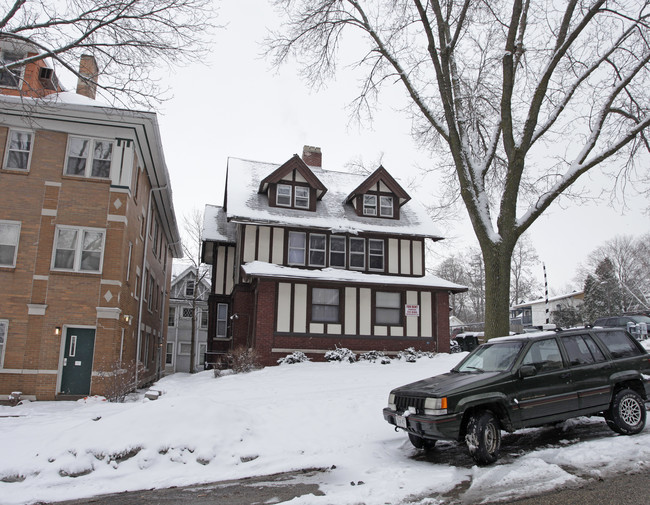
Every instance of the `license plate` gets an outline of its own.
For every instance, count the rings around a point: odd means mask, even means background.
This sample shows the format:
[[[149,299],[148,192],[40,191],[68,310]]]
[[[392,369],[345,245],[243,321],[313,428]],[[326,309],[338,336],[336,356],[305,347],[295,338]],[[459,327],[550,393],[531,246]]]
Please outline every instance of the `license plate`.
[[[407,419],[403,416],[397,415],[395,416],[396,424],[398,427],[406,429],[407,427]]]

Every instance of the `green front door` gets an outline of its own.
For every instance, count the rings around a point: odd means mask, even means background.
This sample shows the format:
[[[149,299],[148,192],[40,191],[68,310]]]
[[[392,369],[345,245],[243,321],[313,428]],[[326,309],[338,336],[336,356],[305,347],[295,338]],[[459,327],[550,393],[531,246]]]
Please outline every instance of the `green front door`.
[[[75,395],[88,395],[90,391],[95,334],[95,329],[75,328],[67,328],[66,335],[60,393],[64,394]]]

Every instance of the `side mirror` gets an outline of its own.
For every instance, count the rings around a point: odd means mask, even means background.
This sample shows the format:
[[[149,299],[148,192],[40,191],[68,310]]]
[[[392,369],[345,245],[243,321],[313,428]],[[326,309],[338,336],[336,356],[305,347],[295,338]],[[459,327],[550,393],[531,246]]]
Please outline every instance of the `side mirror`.
[[[524,378],[533,376],[537,374],[537,370],[535,366],[533,365],[522,365],[518,373],[520,378],[522,379]]]

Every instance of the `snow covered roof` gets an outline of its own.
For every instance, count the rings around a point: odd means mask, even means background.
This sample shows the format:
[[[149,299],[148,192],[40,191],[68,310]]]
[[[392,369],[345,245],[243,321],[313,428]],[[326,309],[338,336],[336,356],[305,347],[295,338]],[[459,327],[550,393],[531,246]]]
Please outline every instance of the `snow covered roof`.
[[[334,268],[314,269],[306,269],[289,267],[258,261],[252,261],[241,266],[246,275],[253,277],[264,277],[294,279],[306,279],[345,283],[352,282],[356,283],[420,287],[439,288],[454,292],[460,292],[467,291],[467,287],[450,282],[433,275],[426,275],[422,277],[391,276],[389,275],[371,274],[355,271]]]
[[[566,299],[574,298],[579,299],[583,299],[584,295],[584,291],[574,291],[574,292],[567,294],[555,296],[548,299],[549,303]],[[523,302],[519,304],[511,306],[511,310],[514,309],[528,307],[532,305],[544,304],[546,302],[545,298],[541,298],[531,301]]]
[[[227,221],[227,217],[222,207],[209,204],[205,206],[204,215],[203,232],[202,236],[204,241],[208,241],[232,243],[236,242],[236,224]]]
[[[420,237],[426,237],[438,240],[443,238],[422,205],[412,200],[400,209],[400,219],[384,219],[357,215],[352,205],[345,203],[350,193],[360,186],[367,177],[362,175],[324,170],[318,167],[309,167],[315,176],[329,190],[316,204],[316,212],[270,206],[267,194],[259,193],[260,183],[284,164],[254,161],[237,158],[229,158],[228,163],[226,193],[226,213],[229,221],[263,223],[315,228],[341,233],[377,232]]]

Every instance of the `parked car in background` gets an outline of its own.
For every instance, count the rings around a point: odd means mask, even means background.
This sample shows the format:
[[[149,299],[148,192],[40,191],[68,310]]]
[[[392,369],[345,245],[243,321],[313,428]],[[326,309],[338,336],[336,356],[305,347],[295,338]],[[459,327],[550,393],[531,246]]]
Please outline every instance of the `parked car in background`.
[[[619,316],[615,316],[602,318],[597,319],[592,326],[601,327],[619,327],[627,329],[638,340],[648,338],[648,329],[650,329],[650,317],[643,315],[623,315]]]
[[[478,347],[449,372],[397,388],[390,392],[387,407],[382,411],[385,421],[406,432],[415,448],[432,449],[437,440],[454,440],[466,443],[471,455],[478,464],[492,463],[498,458],[501,441],[501,430],[512,432],[518,429],[554,423],[578,416],[602,415],[609,427],[616,432],[625,435],[636,434],[644,428],[646,420],[646,403],[650,394],[650,355],[627,331],[617,328],[604,329],[582,328],[495,338]]]

